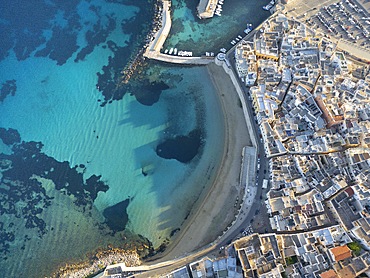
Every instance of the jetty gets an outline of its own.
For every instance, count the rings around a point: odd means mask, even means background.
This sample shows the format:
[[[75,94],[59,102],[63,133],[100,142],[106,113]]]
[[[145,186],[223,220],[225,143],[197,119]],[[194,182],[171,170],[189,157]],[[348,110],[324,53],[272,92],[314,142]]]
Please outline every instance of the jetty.
[[[197,7],[198,15],[199,18],[202,19],[211,18],[214,16],[217,5],[217,0],[200,0],[200,1]]]
[[[192,57],[180,56],[165,54],[160,52],[169,34],[171,27],[172,22],[171,19],[170,10],[171,4],[170,0],[162,0],[163,5],[162,14],[162,18],[161,27],[154,35],[154,36],[144,52],[144,57],[160,61],[178,64],[201,65],[205,65],[210,63],[214,61],[214,57]]]

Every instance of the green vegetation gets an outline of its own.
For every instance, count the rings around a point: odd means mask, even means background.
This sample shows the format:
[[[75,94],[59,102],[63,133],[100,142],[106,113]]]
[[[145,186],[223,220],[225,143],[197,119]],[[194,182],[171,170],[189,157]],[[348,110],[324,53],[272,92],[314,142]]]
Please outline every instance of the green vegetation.
[[[283,278],[287,278],[287,276],[285,272],[282,272],[281,275]]]
[[[352,242],[347,244],[348,248],[350,248],[353,252],[355,256],[359,256],[361,252],[362,248],[361,245],[357,242]]]
[[[297,256],[291,256],[293,257],[289,257],[285,258],[285,259],[287,266],[294,264],[298,261],[297,258]]]

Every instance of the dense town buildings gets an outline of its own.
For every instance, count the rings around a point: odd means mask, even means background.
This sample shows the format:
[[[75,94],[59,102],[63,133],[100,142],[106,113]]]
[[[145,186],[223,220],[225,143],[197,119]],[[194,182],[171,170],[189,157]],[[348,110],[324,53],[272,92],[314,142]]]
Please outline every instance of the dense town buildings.
[[[267,157],[270,158],[270,190],[265,201],[270,218],[270,225],[276,233],[267,235],[256,234],[236,241],[234,245],[238,253],[246,277],[355,277],[369,270],[370,256],[369,218],[370,206],[370,175],[369,122],[370,100],[370,78],[368,66],[347,61],[346,56],[335,43],[325,37],[317,35],[304,24],[280,13],[268,20],[255,34],[252,48],[249,42],[239,44],[235,51],[236,67],[239,77],[249,89],[249,96],[254,106],[255,118],[259,125]],[[251,73],[257,77],[251,82]],[[358,71],[364,73],[360,77]]]

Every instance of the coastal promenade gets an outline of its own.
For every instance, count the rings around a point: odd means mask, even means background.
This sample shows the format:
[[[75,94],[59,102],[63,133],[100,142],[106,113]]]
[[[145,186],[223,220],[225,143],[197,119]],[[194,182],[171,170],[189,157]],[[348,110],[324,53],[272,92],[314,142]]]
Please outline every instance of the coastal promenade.
[[[187,57],[172,55],[164,54],[160,52],[170,32],[172,22],[171,19],[170,10],[171,4],[170,0],[162,0],[163,7],[162,12],[162,18],[161,27],[155,34],[152,40],[149,44],[144,53],[144,57],[155,60],[176,64],[199,65],[205,65],[214,61],[213,57]]]
[[[169,55],[154,51],[151,51],[147,53],[146,52],[145,57],[151,59],[164,62],[177,64],[196,65],[206,65],[213,62],[214,61],[214,57],[205,58],[199,57],[185,57]]]

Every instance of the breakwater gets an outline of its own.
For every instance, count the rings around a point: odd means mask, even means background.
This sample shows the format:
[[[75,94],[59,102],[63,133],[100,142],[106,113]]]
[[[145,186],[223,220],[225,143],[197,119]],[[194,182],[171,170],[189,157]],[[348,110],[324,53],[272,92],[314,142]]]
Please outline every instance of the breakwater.
[[[150,32],[147,33],[143,41],[143,46],[139,48],[137,54],[133,57],[131,59],[125,67],[121,72],[121,79],[118,85],[127,84],[135,72],[137,71],[138,67],[142,66],[145,60],[144,55],[146,49],[150,46],[152,41],[155,37],[155,35],[162,26],[162,14],[163,7],[162,0],[157,0],[154,4],[153,13],[153,17],[151,23]]]
[[[90,257],[88,261],[83,262],[74,264],[69,264],[62,267],[57,272],[52,275],[55,277],[87,277],[93,275],[102,271],[108,265],[114,264],[119,262],[131,267],[140,265],[141,263],[139,255],[136,251],[130,251],[124,250],[117,248],[109,248],[111,249],[99,251],[96,255]]]
[[[161,11],[161,15],[157,17],[160,21],[155,29],[151,32],[150,36],[152,36],[144,52],[143,56],[152,59],[164,62],[179,64],[200,65],[205,65],[214,61],[213,57],[187,57],[172,55],[164,54],[160,52],[167,37],[168,37],[171,27],[171,17],[170,12],[171,2],[168,0],[163,0],[159,2],[161,2],[162,6]]]
[[[217,0],[200,0],[197,8],[198,16],[201,19],[211,18],[214,16],[217,5]]]

